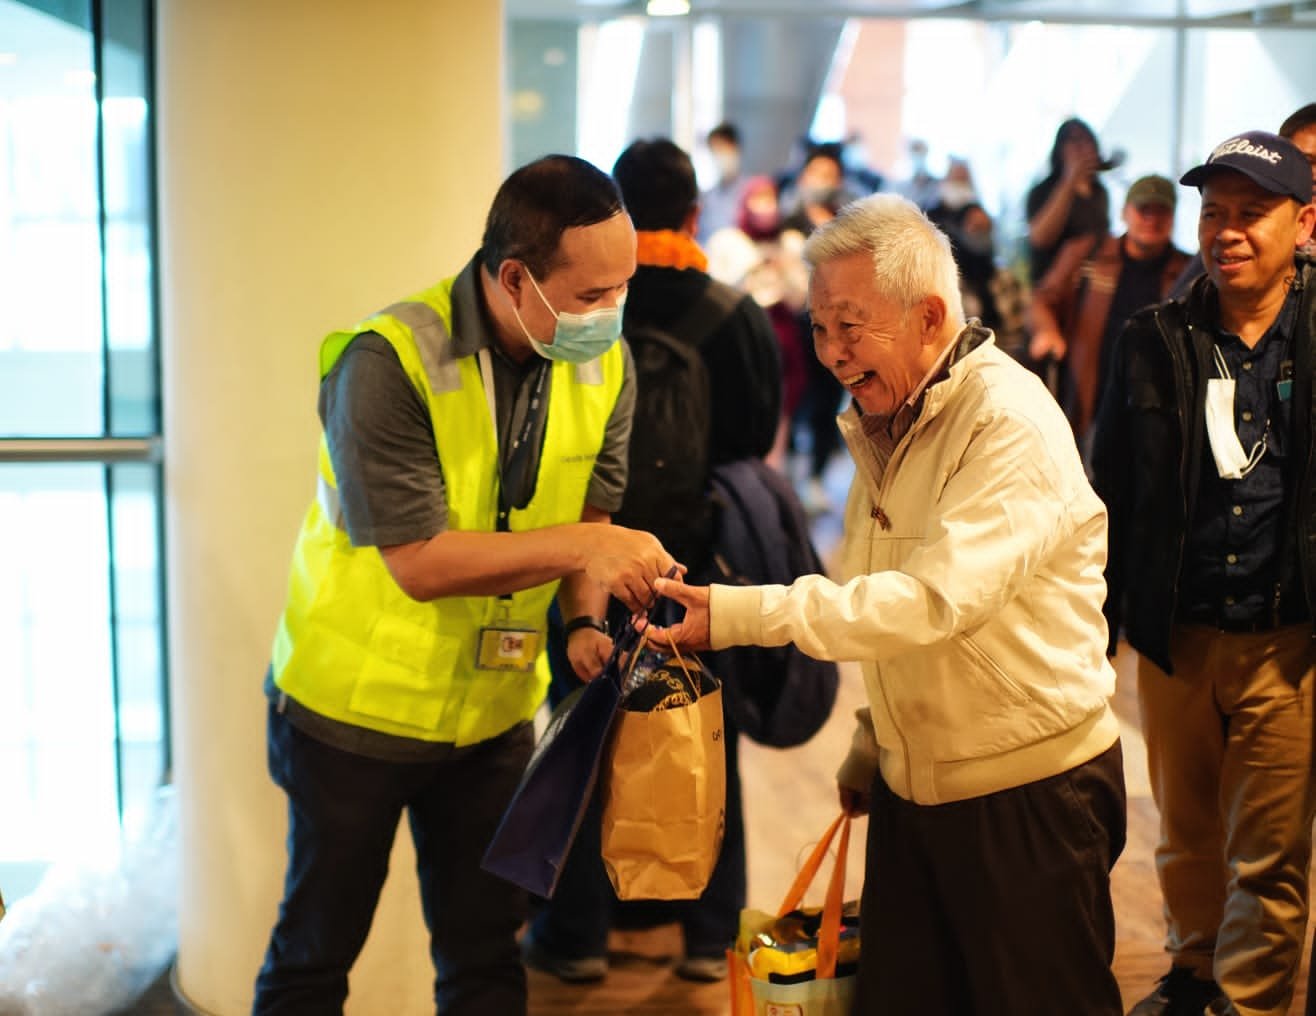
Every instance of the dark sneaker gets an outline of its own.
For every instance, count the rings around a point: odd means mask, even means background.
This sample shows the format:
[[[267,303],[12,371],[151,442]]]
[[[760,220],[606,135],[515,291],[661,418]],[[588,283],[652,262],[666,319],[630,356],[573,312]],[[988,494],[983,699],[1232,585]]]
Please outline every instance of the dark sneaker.
[[[534,940],[528,929],[520,944],[522,959],[527,967],[551,974],[568,983],[588,983],[602,981],[607,974],[608,962],[606,956],[570,957],[555,953],[545,948]]]
[[[1159,980],[1157,989],[1134,1006],[1127,1016],[1202,1016],[1207,1013],[1214,1014],[1230,1014],[1232,1007],[1214,980],[1203,980],[1193,975],[1192,971],[1184,967],[1172,966],[1169,972]]]
[[[710,983],[727,980],[728,972],[728,963],[725,955],[715,956],[692,956],[686,955],[674,969],[677,976],[689,981]]]

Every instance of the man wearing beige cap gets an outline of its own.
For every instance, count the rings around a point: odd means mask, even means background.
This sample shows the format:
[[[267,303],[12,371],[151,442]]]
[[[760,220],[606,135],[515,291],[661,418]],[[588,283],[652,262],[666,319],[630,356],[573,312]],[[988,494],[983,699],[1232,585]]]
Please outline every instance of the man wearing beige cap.
[[[1097,420],[1093,451],[1094,485],[1109,509],[1108,618],[1113,641],[1121,629],[1137,655],[1138,694],[1152,790],[1162,818],[1155,862],[1164,902],[1171,967],[1156,989],[1133,1008],[1132,1016],[1172,1016],[1193,1013],[1282,1016],[1288,1012],[1306,929],[1313,811],[1312,716],[1316,661],[1312,608],[1316,601],[1316,472],[1311,421],[1316,410],[1316,268],[1300,251],[1316,225],[1309,162],[1291,140],[1253,130],[1225,140],[1180,181],[1201,191],[1198,237],[1205,270],[1186,296],[1136,313],[1118,339]]]
[[[1121,215],[1127,231],[1121,236],[1079,237],[1066,242],[1034,292],[1029,312],[1034,358],[1049,353],[1067,364],[1073,383],[1073,404],[1066,408],[1084,451],[1115,341],[1130,316],[1140,308],[1164,299],[1189,257],[1171,243],[1176,197],[1174,184],[1163,176],[1149,175],[1136,180],[1130,188]]]

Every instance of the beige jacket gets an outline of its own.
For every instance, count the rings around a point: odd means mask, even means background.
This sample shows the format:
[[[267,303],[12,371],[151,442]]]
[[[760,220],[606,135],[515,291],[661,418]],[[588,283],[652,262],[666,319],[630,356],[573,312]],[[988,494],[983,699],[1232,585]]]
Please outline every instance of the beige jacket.
[[[884,780],[897,795],[924,805],[980,796],[1058,774],[1100,754],[1118,740],[1119,724],[1109,705],[1115,675],[1106,657],[1107,629],[1103,615],[1106,512],[1085,477],[1071,430],[1058,406],[1036,377],[987,341],[953,364],[948,377],[929,388],[918,418],[883,468],[852,406],[839,420],[858,467],[846,510],[840,584],[820,575],[801,578],[790,586],[712,587],[710,606],[712,648],[744,644],[776,645],[793,642],[811,656],[862,663]]]

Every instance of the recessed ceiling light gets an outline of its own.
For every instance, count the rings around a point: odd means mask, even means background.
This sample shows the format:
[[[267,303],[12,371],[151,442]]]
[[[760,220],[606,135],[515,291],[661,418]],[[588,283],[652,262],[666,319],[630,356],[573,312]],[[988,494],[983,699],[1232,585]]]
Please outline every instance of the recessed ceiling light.
[[[648,0],[646,9],[646,13],[650,16],[680,16],[689,14],[690,10],[689,0]]]

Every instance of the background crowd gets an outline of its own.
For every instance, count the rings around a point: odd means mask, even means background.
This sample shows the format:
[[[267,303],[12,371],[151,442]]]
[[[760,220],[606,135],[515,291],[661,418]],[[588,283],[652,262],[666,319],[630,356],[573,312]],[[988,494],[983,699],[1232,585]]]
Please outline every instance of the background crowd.
[[[908,145],[908,175],[897,179],[847,161],[858,145],[802,138],[791,165],[760,173],[748,172],[741,159],[742,139],[735,124],[721,123],[705,137],[718,179],[702,192],[697,236],[708,255],[711,275],[752,293],[772,319],[780,342],[784,384],[783,416],[773,461],[790,471],[810,512],[821,513],[835,508],[822,478],[840,445],[833,419],[844,402],[843,393],[812,354],[805,310],[806,271],[800,256],[805,238],[848,200],[879,191],[894,191],[913,201],[949,236],[960,273],[965,312],[993,330],[998,345],[1042,376],[1066,413],[1085,452],[1115,337],[1135,310],[1171,295],[1180,296],[1202,271],[1201,260],[1173,245],[1177,185],[1163,175],[1146,175],[1130,182],[1122,206],[1114,209],[1103,176],[1129,161],[1123,149],[1105,150],[1092,126],[1074,117],[1060,124],[1040,180],[1026,193],[1024,235],[1020,244],[1007,244],[978,194],[968,160],[951,155],[941,176],[929,169],[927,144],[915,138]],[[1305,106],[1287,119],[1281,132],[1310,157],[1316,157],[1316,107]]]

